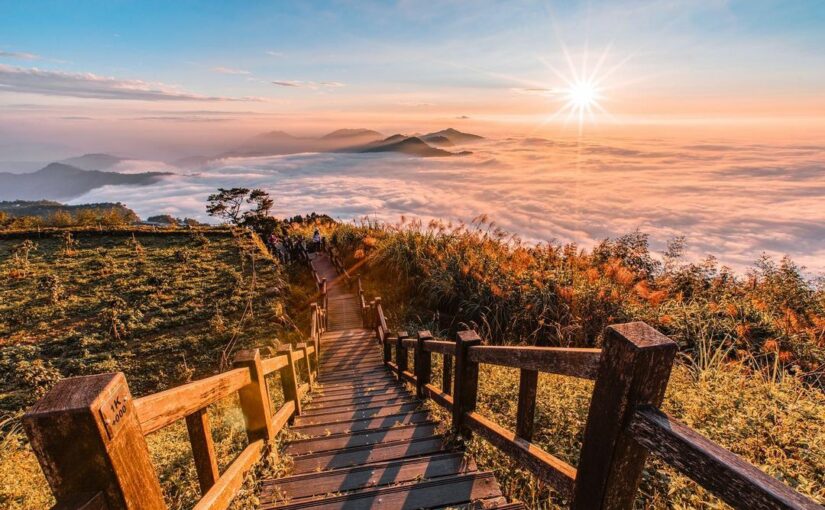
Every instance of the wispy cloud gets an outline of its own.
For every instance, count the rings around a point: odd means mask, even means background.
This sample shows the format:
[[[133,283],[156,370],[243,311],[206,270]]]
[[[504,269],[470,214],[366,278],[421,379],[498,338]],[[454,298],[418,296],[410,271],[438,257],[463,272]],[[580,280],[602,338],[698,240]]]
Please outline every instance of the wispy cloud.
[[[191,93],[165,84],[100,76],[90,73],[74,73],[27,68],[14,67],[0,64],[0,92],[12,92],[84,98],[119,100],[166,101],[258,101],[258,98],[241,98],[210,96]]]
[[[27,52],[20,52],[0,51],[0,58],[14,59],[19,60],[29,60],[27,61],[35,60],[39,60],[43,58],[39,55]]]
[[[281,52],[269,50],[269,51],[264,52],[268,55],[274,57],[283,57],[286,55],[282,52]]]
[[[220,67],[214,67],[211,69],[212,71],[220,74],[237,75],[250,75],[251,72],[244,70],[237,69],[218,66]]]
[[[310,81],[288,80],[273,80],[271,83],[275,85],[283,87],[304,88],[316,90],[319,89],[327,89],[340,88],[345,86],[344,83],[333,81],[324,81],[320,82]]]

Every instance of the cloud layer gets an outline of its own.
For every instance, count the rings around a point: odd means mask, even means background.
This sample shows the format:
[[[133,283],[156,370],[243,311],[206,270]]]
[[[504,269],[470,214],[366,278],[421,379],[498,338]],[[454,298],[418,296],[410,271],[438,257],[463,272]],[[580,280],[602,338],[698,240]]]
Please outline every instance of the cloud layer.
[[[75,73],[8,66],[0,63],[0,92],[6,91],[54,96],[118,100],[169,101],[226,101],[253,100],[249,98],[238,98],[207,96],[187,92],[162,84],[151,83],[139,80],[127,80],[101,76],[90,73]]]
[[[549,240],[574,241],[584,246],[638,229],[650,234],[654,249],[662,249],[667,240],[680,234],[687,237],[690,254],[694,259],[710,254],[741,271],[765,252],[775,256],[787,254],[814,271],[825,272],[825,146],[738,144],[700,142],[687,144],[656,140],[602,143],[557,141],[535,138],[520,138],[486,142],[470,148],[474,153],[466,157],[420,159],[394,155],[312,154],[223,160],[195,174],[176,175],[155,186],[138,188],[113,187],[97,190],[75,201],[123,201],[143,216],[160,213],[203,218],[205,197],[219,186],[263,187],[275,196],[278,215],[319,211],[347,220],[368,215],[395,223],[401,215],[466,221],[485,212],[502,227],[536,243]]]

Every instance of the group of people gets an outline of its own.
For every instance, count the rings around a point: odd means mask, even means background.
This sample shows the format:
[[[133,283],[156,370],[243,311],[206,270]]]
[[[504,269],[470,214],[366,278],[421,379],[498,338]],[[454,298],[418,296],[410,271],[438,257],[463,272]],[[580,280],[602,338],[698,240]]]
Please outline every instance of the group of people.
[[[288,235],[284,233],[280,235],[274,231],[267,237],[267,244],[272,254],[278,257],[282,263],[287,263],[298,258],[301,251],[313,252],[321,250],[322,242],[320,231],[316,228],[313,234],[311,241],[308,245],[305,239],[301,236]]]

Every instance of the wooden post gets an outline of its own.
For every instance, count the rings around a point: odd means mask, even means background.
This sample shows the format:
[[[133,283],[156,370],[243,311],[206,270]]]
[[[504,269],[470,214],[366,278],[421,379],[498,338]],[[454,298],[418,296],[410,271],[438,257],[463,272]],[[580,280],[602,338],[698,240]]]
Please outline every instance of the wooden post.
[[[200,488],[203,496],[216,482],[220,476],[207,409],[205,408],[194,412],[186,417],[186,423]]]
[[[316,370],[319,366],[319,362],[321,354],[320,351],[320,335],[321,335],[319,318],[318,313],[318,308],[316,303],[310,303],[311,319],[311,328],[312,340],[315,346],[316,358]]]
[[[481,344],[481,338],[473,331],[461,331],[457,333],[456,346],[456,368],[454,381],[453,430],[466,438],[470,437],[471,432],[464,424],[464,413],[474,411],[476,406],[478,386],[478,363],[471,361],[468,355],[469,348]]]
[[[626,427],[637,406],[646,404],[659,407],[663,399],[678,345],[642,321],[611,326],[605,329],[603,350],[585,430],[575,486],[572,508],[580,510],[589,509],[632,509],[648,451],[633,440]]]
[[[233,366],[237,368],[246,368],[250,369],[251,383],[245,386],[238,391],[240,399],[240,405],[245,419],[247,435],[250,442],[260,439],[268,441],[272,439],[275,433],[271,418],[272,414],[270,402],[271,402],[261,363],[260,349],[239,350],[233,361]]]
[[[311,391],[313,387],[313,382],[312,365],[309,354],[307,351],[307,347],[306,343],[299,343],[295,345],[297,350],[303,351],[304,357],[306,363],[307,373],[307,381],[309,385],[309,390]]]
[[[449,354],[444,354],[442,358],[442,391],[449,395],[451,395],[453,391],[452,383],[453,361],[453,356]]]
[[[158,477],[151,461],[149,452],[125,377],[121,372],[62,379],[23,416],[23,423],[30,442],[58,504],[70,502],[85,494],[103,493],[108,510],[135,509],[166,510]]]
[[[408,337],[407,331],[399,331],[398,333],[396,347],[396,364],[398,368],[398,377],[399,381],[403,381],[402,372],[408,370],[408,358],[407,351],[403,345],[403,339]]]
[[[392,343],[388,335],[384,338],[383,349],[383,360],[385,364],[391,362],[392,358]]]
[[[520,369],[520,376],[516,426],[516,436],[528,441],[532,441],[534,430],[534,422],[537,392],[538,372],[533,370]]]
[[[288,364],[279,370],[285,401],[292,400],[295,404],[295,415],[302,415],[301,402],[298,387],[298,380],[295,368],[295,363],[291,345],[281,346],[277,353],[279,355],[286,355],[288,358]]]
[[[424,350],[424,341],[433,339],[432,335],[428,330],[418,332],[415,354],[416,393],[418,398],[422,399],[426,397],[425,386],[430,383],[432,370],[432,353]]]

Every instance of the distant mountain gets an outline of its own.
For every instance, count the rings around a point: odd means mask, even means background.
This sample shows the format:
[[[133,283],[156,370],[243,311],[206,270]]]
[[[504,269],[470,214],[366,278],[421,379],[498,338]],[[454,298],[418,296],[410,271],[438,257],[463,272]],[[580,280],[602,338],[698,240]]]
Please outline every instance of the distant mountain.
[[[427,143],[432,145],[446,147],[455,145],[450,139],[445,136],[437,135],[431,135],[423,137]]]
[[[449,128],[444,130],[426,134],[421,137],[423,141],[430,142],[434,138],[438,140],[445,138],[453,144],[458,144],[469,143],[484,139],[484,137],[473,134],[461,132],[452,128]]]
[[[95,203],[76,205],[67,205],[55,201],[45,200],[30,201],[20,200],[13,201],[0,201],[0,211],[14,217],[33,216],[46,218],[58,211],[62,211],[74,213],[80,210],[85,210],[106,211],[114,209],[120,211],[123,217],[132,217],[137,221],[137,215],[130,209],[121,203]]]
[[[91,153],[76,157],[65,159],[58,162],[61,163],[85,170],[105,170],[127,159],[108,154],[100,153]]]
[[[369,141],[381,139],[384,135],[374,130],[364,129],[339,129],[321,137],[322,140],[335,140],[342,139],[365,138],[369,138]]]
[[[155,182],[168,173],[152,172],[132,174],[124,174],[94,170],[89,171],[62,163],[52,163],[33,173],[22,174],[0,173],[0,200],[51,200],[70,199],[81,195],[93,189],[108,185],[147,185]]]
[[[172,165],[182,169],[190,169],[202,167],[214,159],[209,157],[203,156],[191,156],[176,160],[171,163]]]
[[[453,153],[440,149],[432,147],[418,137],[409,137],[398,139],[394,136],[377,144],[361,148],[355,152],[361,153],[394,152],[423,157],[441,157],[454,155]]]

